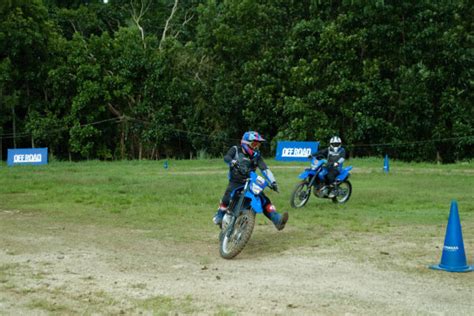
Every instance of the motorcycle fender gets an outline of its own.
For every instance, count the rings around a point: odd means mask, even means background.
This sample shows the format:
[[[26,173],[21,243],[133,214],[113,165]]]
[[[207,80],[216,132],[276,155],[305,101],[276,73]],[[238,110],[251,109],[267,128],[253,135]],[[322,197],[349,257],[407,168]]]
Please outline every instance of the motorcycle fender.
[[[246,191],[245,197],[249,198],[251,202],[250,203],[251,208],[257,213],[263,213],[263,206],[260,197],[255,195],[248,191],[247,193]]]
[[[336,178],[337,181],[343,181],[349,177],[350,175],[349,171],[352,170],[352,166],[346,168],[345,167],[342,171]]]
[[[304,180],[305,179],[309,177],[310,176],[314,176],[315,174],[315,172],[314,171],[310,169],[307,169],[299,175],[299,178]]]

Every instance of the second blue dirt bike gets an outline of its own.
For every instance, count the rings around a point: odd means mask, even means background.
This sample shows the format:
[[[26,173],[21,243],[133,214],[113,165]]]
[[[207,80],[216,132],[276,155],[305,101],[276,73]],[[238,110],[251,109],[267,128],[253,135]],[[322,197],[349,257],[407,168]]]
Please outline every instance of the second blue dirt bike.
[[[291,196],[290,204],[294,208],[301,208],[308,202],[312,191],[317,198],[326,198],[330,199],[335,203],[342,204],[348,201],[352,192],[352,185],[348,179],[353,166],[351,166],[344,168],[340,165],[340,173],[336,178],[334,183],[329,186],[325,184],[325,177],[328,172],[326,159],[318,159],[315,157],[311,157],[311,167],[306,169],[298,177],[303,180],[297,184]]]

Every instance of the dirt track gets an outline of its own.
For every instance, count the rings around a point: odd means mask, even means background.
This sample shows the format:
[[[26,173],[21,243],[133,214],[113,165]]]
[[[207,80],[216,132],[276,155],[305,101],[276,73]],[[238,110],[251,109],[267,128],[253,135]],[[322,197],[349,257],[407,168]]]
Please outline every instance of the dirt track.
[[[474,315],[474,273],[459,274],[434,271],[426,268],[427,264],[438,263],[441,253],[439,249],[440,238],[430,239],[423,245],[403,240],[403,233],[393,235],[391,239],[379,240],[372,236],[350,236],[350,242],[328,245],[317,243],[312,247],[279,253],[255,252],[259,238],[269,238],[278,233],[270,226],[257,226],[255,234],[242,254],[234,260],[228,261],[219,258],[216,244],[202,243],[190,246],[147,238],[147,231],[113,230],[105,231],[94,226],[75,226],[60,224],[44,224],[33,215],[14,211],[0,210],[0,314],[89,314],[93,313],[110,314],[155,314],[159,313],[198,314],[232,313],[239,314],[295,314],[355,314],[359,315],[404,314],[431,314]],[[408,258],[402,254],[404,250],[412,251],[423,246],[420,257]]]

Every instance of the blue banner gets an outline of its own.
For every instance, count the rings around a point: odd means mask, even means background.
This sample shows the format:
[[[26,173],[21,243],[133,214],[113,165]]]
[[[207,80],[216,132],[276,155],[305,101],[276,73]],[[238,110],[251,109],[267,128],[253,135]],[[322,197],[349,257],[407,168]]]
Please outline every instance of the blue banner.
[[[318,150],[319,142],[297,141],[280,141],[277,143],[276,160],[285,161],[308,161],[308,156],[317,152]]]
[[[48,163],[48,148],[24,148],[22,149],[8,149],[8,154],[7,163],[9,166],[18,165],[40,165]]]

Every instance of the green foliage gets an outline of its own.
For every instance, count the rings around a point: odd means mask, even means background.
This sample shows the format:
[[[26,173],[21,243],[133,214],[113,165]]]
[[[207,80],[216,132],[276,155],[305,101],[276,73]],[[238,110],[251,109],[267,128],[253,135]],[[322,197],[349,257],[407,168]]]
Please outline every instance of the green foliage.
[[[171,0],[149,1],[75,1],[7,1],[0,6],[0,126],[2,148],[40,145],[50,147],[59,159],[74,158],[124,159],[198,156],[201,151],[218,157],[248,129],[258,130],[275,145],[277,140],[319,140],[324,144],[334,134],[339,134],[353,156],[388,154],[404,160],[439,160],[446,162],[473,158],[474,153],[473,72],[474,60],[472,26],[473,7],[469,1],[439,2],[424,1],[397,3],[386,1],[367,2],[353,1],[331,2],[317,1],[195,0],[175,3]]]

